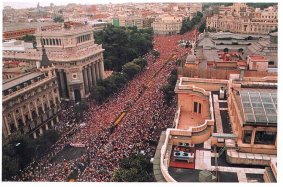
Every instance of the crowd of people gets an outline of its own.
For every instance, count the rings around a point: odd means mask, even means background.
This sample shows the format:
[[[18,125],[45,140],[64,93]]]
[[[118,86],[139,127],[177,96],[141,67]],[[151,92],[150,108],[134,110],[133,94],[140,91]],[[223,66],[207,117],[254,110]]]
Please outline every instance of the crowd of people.
[[[158,58],[154,57],[151,53],[145,55],[148,63],[147,67],[131,81],[126,84],[120,91],[114,94],[105,101],[102,105],[98,105],[95,101],[88,101],[89,108],[84,115],[85,126],[80,126],[74,119],[74,112],[72,107],[66,107],[65,113],[60,125],[56,127],[62,134],[61,138],[52,148],[48,154],[35,162],[31,163],[15,180],[41,181],[67,181],[70,173],[77,169],[78,172],[77,181],[94,181],[92,182],[110,181],[113,174],[119,167],[119,162],[122,158],[127,157],[132,154],[141,153],[145,155],[149,159],[154,156],[155,151],[161,132],[172,126],[176,107],[176,100],[175,105],[169,106],[164,102],[161,86],[167,83],[167,79],[174,68],[176,69],[174,61],[188,53],[191,49],[178,46],[177,42],[180,40],[193,40],[197,32],[193,31],[183,35],[163,36],[154,36],[154,49],[161,53]],[[71,160],[54,160],[54,157],[68,145],[72,143],[85,145],[85,150],[78,158]],[[113,125],[114,120],[125,110],[126,115],[122,121],[116,126]]]

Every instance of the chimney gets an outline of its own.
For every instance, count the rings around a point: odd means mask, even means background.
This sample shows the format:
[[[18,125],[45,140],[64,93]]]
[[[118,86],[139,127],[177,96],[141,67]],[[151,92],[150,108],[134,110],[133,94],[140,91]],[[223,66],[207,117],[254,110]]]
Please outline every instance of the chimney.
[[[241,82],[243,80],[245,68],[243,67],[239,67],[240,71],[240,73],[239,78]]]

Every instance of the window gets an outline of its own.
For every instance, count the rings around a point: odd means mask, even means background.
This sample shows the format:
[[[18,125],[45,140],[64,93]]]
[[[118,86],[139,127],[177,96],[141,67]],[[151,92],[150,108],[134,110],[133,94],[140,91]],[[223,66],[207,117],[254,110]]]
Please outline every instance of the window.
[[[201,113],[201,103],[195,102],[194,103],[194,112],[197,113]]]
[[[77,73],[73,73],[72,76],[73,79],[77,79]]]
[[[274,61],[270,61],[269,60],[268,65],[274,65]]]
[[[258,144],[273,145],[275,144],[276,138],[277,133],[275,132],[259,131],[257,131],[255,135],[255,139],[254,144]]]
[[[244,130],[243,133],[243,138],[242,139],[243,143],[250,144],[251,143],[252,131],[253,130]]]
[[[198,103],[196,102],[194,102],[194,112],[197,113],[197,111]]]

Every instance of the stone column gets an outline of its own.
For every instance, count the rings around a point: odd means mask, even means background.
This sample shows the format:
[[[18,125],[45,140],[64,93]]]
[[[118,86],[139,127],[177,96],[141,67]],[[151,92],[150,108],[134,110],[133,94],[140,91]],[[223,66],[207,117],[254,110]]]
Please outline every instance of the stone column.
[[[41,127],[39,129],[41,136],[43,133],[43,131]]]
[[[100,76],[102,80],[104,77],[104,65],[102,59],[99,63],[100,67],[99,69],[100,71]]]
[[[57,106],[56,99],[55,100],[55,95],[54,91],[52,91],[52,95],[55,106]]]
[[[36,110],[37,116],[39,116],[38,108],[37,103],[37,101],[34,101],[35,108]]]
[[[95,64],[96,77],[97,76],[96,78],[97,80],[100,79],[100,73],[98,63],[100,62],[96,61]]]
[[[37,137],[36,132],[33,132],[33,136],[35,140]]]
[[[43,97],[40,98],[43,111],[44,114],[46,110],[47,109],[45,109],[43,101]]]
[[[88,69],[88,75],[89,81],[88,79],[89,83],[89,85],[90,91],[93,86],[92,77],[91,70],[91,66],[88,66],[87,71]]]
[[[66,84],[64,80],[64,75],[63,74],[64,70],[60,71],[59,70],[60,80],[61,85],[62,97],[65,98],[66,98]]]
[[[48,130],[48,124],[46,123],[45,125],[45,129]]]
[[[48,107],[51,108],[50,100],[49,95],[50,94],[45,94],[47,95]],[[52,90],[52,92],[53,92],[53,91]]]
[[[23,110],[22,106],[20,109],[23,122],[26,127],[26,122],[23,111]]]
[[[252,132],[251,143],[251,145],[254,145],[255,137],[256,132],[256,128],[254,128]]]
[[[96,79],[95,66],[93,62],[91,65],[92,74],[93,82],[94,86],[96,86]]]
[[[18,131],[18,120],[17,122],[15,112],[12,112],[13,117],[16,128]]]
[[[8,122],[7,118],[8,117],[4,116],[4,122],[9,136],[11,133],[10,128]]]
[[[31,120],[33,120],[32,113],[31,115],[30,103],[28,103],[28,109],[29,115]]]
[[[85,94],[87,94],[89,92],[88,79],[85,67],[83,70],[84,87],[85,89]]]

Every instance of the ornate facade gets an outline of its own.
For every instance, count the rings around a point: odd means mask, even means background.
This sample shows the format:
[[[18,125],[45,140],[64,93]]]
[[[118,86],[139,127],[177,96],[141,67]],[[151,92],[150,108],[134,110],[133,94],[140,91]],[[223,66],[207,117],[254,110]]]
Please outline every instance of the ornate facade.
[[[182,18],[180,17],[174,17],[168,16],[166,17],[162,17],[156,18],[154,22],[152,24],[153,30],[155,34],[166,35],[171,35],[180,33],[180,31],[182,24]]]
[[[2,93],[3,113],[3,122],[2,120],[3,136],[6,141],[12,133],[30,134],[34,139],[40,135],[46,130],[53,128],[56,123],[59,122],[58,114],[61,110],[60,105],[60,100],[57,81],[55,72],[55,68],[48,59],[44,47],[43,49],[42,58],[38,72],[27,73],[12,79],[5,81],[4,80]]]
[[[103,52],[102,45],[94,44],[93,30],[92,27],[84,26],[67,28],[63,27],[51,30],[41,30],[36,32],[36,41],[39,45],[41,37],[47,53],[51,62],[54,64],[57,78],[58,79],[59,93],[61,98],[65,100],[72,100],[76,102],[88,97],[90,94],[91,89],[93,89],[96,84],[98,79],[103,79],[104,73]],[[31,50],[19,53],[15,52],[4,52],[3,55],[4,60],[29,60],[36,61],[38,65],[40,58],[40,53],[36,50]],[[38,47],[39,51],[42,47]]]
[[[258,9],[253,9],[249,7],[244,3],[234,3],[233,6],[227,7],[219,7],[219,13],[212,16],[208,16],[206,22],[208,28],[215,28],[216,30],[227,31],[238,33],[255,34],[267,34],[278,26],[278,22],[277,9],[276,7],[270,7],[263,10]]]

